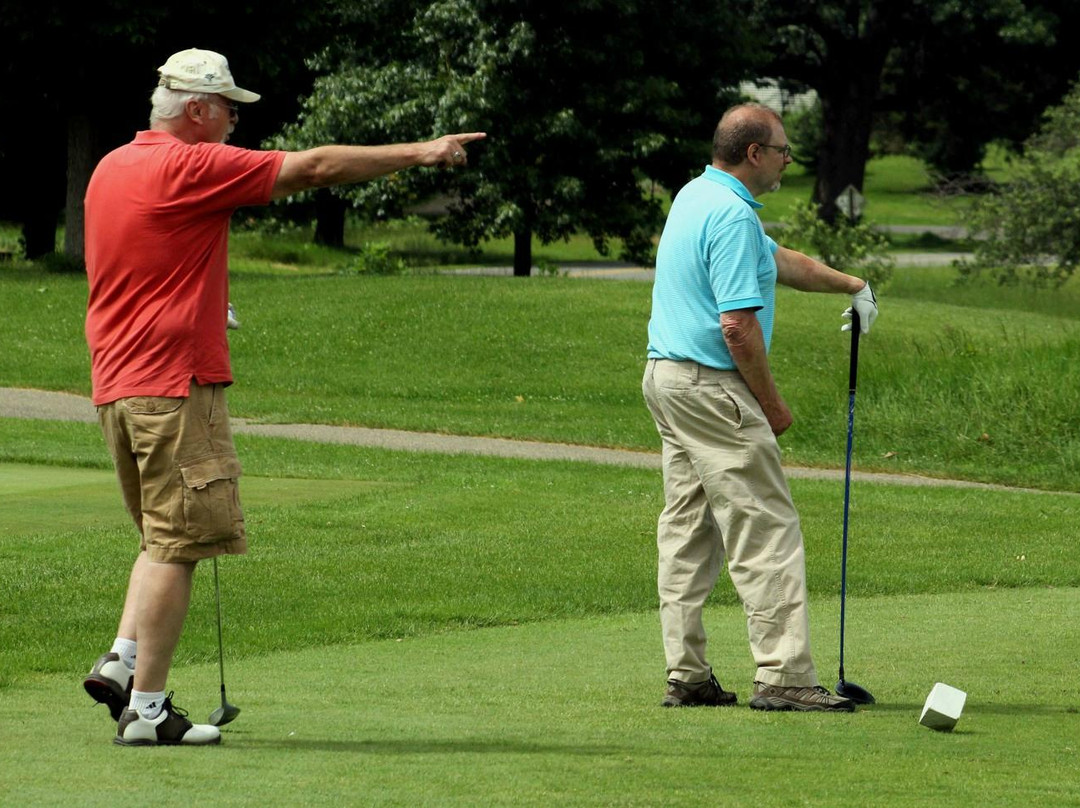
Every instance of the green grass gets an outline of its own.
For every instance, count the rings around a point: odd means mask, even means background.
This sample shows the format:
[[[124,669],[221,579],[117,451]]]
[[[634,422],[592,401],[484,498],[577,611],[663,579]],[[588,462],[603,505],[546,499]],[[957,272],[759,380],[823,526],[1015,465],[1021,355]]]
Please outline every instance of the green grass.
[[[895,805],[972,805],[1070,804],[1078,794],[1068,771],[1075,756],[1080,692],[1071,665],[1080,649],[1075,633],[1061,630],[1080,618],[1080,566],[1070,551],[1077,504],[1074,496],[857,483],[851,522],[846,673],[875,693],[882,704],[851,716],[763,715],[747,710],[660,710],[663,668],[655,609],[654,527],[662,496],[657,472],[580,464],[411,454],[238,436],[252,553],[221,563],[229,696],[243,711],[217,750],[122,750],[108,743],[113,724],[101,708],[91,709],[77,679],[111,638],[134,543],[96,426],[0,419],[0,559],[0,715],[3,800],[41,806],[155,800],[161,804],[562,805],[653,805],[661,798],[712,804]],[[792,486],[805,530],[817,662],[825,682],[836,676],[841,487],[834,481],[794,480]],[[179,703],[200,721],[217,705],[217,652],[210,568],[198,570],[192,609],[170,681]],[[719,586],[707,616],[717,674],[746,704],[752,672],[742,613],[726,580]],[[936,680],[968,691],[966,712],[954,734],[938,735],[916,725],[922,702]],[[39,731],[43,721],[65,715],[63,771],[55,770],[56,737]],[[763,765],[784,777],[752,776]],[[110,789],[100,789],[101,771],[110,771]]]
[[[887,156],[870,160],[867,165],[863,193],[866,200],[864,215],[867,220],[876,224],[907,225],[933,224],[951,226],[959,225],[959,213],[965,201],[959,198],[944,198],[933,191],[931,181],[924,165],[916,159],[902,156]],[[766,222],[777,222],[790,216],[795,206],[803,204],[813,196],[814,177],[798,164],[792,163],[784,173],[781,189],[760,198],[764,205],[759,213]]]
[[[652,532],[663,501],[657,472],[568,463],[425,455],[237,436],[247,475],[242,484],[254,552],[228,573],[236,588],[232,637],[255,653],[532,620],[649,610],[654,600]],[[110,641],[108,620],[88,633],[87,616],[106,616],[123,594],[123,577],[102,581],[101,570],[123,567],[135,543],[94,425],[38,424],[33,434],[24,434],[24,421],[1,419],[0,521],[5,527],[0,588],[13,593],[0,634],[0,682],[10,681],[20,669],[51,672],[79,666],[79,648]],[[969,591],[989,587],[1080,586],[1080,570],[1068,553],[1078,501],[1071,495],[1008,493],[940,488],[905,488],[860,484],[852,513],[852,540],[859,549],[850,562],[853,596]],[[842,486],[838,481],[798,480],[792,483],[807,539],[809,588],[816,594],[835,593]],[[182,662],[208,661],[215,651],[207,599],[196,604],[190,642],[178,651]],[[97,446],[99,469],[38,466],[60,458],[38,447],[63,445],[77,458]],[[259,619],[265,592],[274,592],[274,620]],[[987,525],[1024,525],[1023,530],[985,530]],[[725,591],[719,600],[733,604],[733,593]]]
[[[217,749],[123,750],[108,743],[113,724],[83,694],[78,679],[112,638],[135,542],[96,426],[0,418],[0,802],[29,805],[423,805],[648,806],[670,803],[730,805],[1080,805],[1075,776],[1080,700],[1074,662],[1080,650],[1080,566],[1073,551],[1078,499],[1073,495],[855,483],[852,501],[846,672],[882,702],[851,716],[761,715],[746,709],[661,711],[663,664],[655,607],[655,521],[663,498],[658,472],[581,464],[413,454],[238,435],[251,554],[221,562],[229,696],[243,711]],[[342,278],[332,274],[350,255],[238,234],[233,293],[245,326],[231,336],[238,382],[229,393],[233,414],[270,420],[354,423],[657,449],[638,391],[649,300],[646,284],[543,278]],[[1077,285],[1048,293],[954,284],[948,271],[900,269],[883,297],[882,319],[862,348],[855,465],[1074,490],[1078,459]],[[846,338],[835,331],[842,300],[782,293],[773,360],[797,423],[783,441],[789,463],[841,466],[846,419]],[[0,384],[88,393],[87,357],[81,334],[86,282],[14,266],[0,270]],[[842,486],[836,481],[797,479],[791,483],[806,537],[816,658],[824,682],[835,680]],[[211,713],[218,690],[212,578],[204,564],[170,681],[195,721]],[[716,673],[747,702],[752,671],[741,608],[723,580],[707,614]],[[936,734],[916,725],[923,699],[937,680],[968,691],[968,705],[955,734]],[[896,168],[893,184],[912,179]]]
[[[885,155],[868,160],[862,193],[866,200],[864,215],[867,221],[880,225],[936,225],[954,227],[962,224],[962,215],[974,197],[967,195],[945,195],[936,189],[925,164],[915,158],[901,155]],[[813,196],[814,178],[800,165],[792,163],[785,172],[781,189],[760,199],[765,205],[761,212],[762,218],[769,222],[776,222],[788,216],[796,205],[803,204]],[[1006,181],[1013,173],[1006,154],[1001,148],[990,148],[983,169],[991,180]],[[900,248],[922,249],[921,245],[909,238],[893,236],[894,243]],[[951,246],[963,248],[968,245],[961,242]]]
[[[219,749],[121,750],[105,742],[111,723],[101,710],[86,710],[85,697],[67,678],[39,677],[0,704],[0,720],[6,728],[8,797],[34,806],[109,806],[119,799],[173,806],[201,800],[213,805],[518,806],[653,806],[673,801],[722,806],[777,805],[968,806],[1076,805],[1074,770],[1080,694],[1053,627],[1040,613],[1080,619],[1077,590],[1019,590],[960,595],[882,598],[858,602],[860,625],[892,627],[860,637],[848,670],[876,692],[883,704],[850,716],[765,715],[745,709],[667,711],[659,709],[655,616],[619,615],[272,654],[257,660],[229,661],[230,699],[242,707]],[[724,683],[748,698],[741,613],[734,607],[710,609],[707,618],[717,644],[736,651],[720,665]],[[969,693],[964,713],[953,734],[934,733],[916,724],[922,704],[934,682],[943,680]],[[46,704],[71,716],[63,742],[63,774],[50,764],[55,744],[47,748],[19,701]],[[194,717],[212,709],[218,669],[211,663],[179,671]],[[815,606],[813,618],[823,634],[837,623],[835,599]],[[303,688],[283,671],[303,671]],[[116,782],[101,789],[103,770]]]
[[[284,276],[241,271],[234,279],[232,294],[244,324],[231,338],[235,379],[230,401],[234,415],[269,422],[317,422],[577,443],[655,451],[659,443],[639,392],[651,296],[648,284],[563,278]],[[1071,381],[1080,353],[1080,285],[1075,281],[1056,291],[1015,290],[982,283],[957,286],[948,270],[903,268],[880,296],[882,313],[861,354],[857,420],[857,467],[868,470],[913,472],[1043,488],[1074,490],[1080,469],[1080,391]],[[848,341],[838,330],[845,299],[780,290],[772,359],[776,379],[794,412],[795,424],[781,440],[791,465],[842,467],[846,432]],[[13,271],[0,273],[0,332],[8,349],[0,358],[0,384],[89,393],[88,357],[82,333],[86,281],[77,277]]]

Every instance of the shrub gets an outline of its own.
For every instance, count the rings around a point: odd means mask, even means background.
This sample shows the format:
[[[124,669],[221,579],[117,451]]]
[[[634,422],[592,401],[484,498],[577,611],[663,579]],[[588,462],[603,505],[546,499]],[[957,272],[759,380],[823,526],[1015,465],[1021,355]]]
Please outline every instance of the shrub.
[[[785,114],[785,129],[793,146],[792,157],[795,162],[805,167],[810,174],[815,174],[817,170],[817,157],[824,141],[824,121],[820,101],[816,100],[810,105]]]
[[[810,201],[794,208],[792,213],[783,219],[785,242],[795,243],[833,268],[864,278],[876,289],[885,285],[891,277],[895,261],[888,255],[889,242],[887,238],[865,222],[852,222],[840,215],[833,225],[820,218],[816,205]]]
[[[961,278],[968,280],[985,272],[1002,284],[1026,284],[1038,287],[1059,287],[1071,277],[1080,261],[1080,82],[1076,82],[1060,105],[1047,109],[1039,130],[1026,142],[1012,181],[997,192],[977,198],[967,215],[965,223],[971,232],[983,236],[976,246],[973,262],[960,265]]]
[[[81,256],[75,257],[59,252],[53,252],[35,259],[35,263],[47,272],[61,274],[85,274],[85,262]]]
[[[347,267],[339,270],[339,274],[352,275],[401,275],[407,271],[408,266],[402,258],[392,253],[390,245],[385,242],[366,242],[360,248],[353,262]]]

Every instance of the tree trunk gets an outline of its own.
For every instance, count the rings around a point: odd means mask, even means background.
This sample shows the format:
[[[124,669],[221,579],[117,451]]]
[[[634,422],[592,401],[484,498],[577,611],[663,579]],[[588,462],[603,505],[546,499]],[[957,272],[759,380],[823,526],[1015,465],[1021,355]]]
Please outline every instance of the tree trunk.
[[[315,193],[316,205],[316,226],[314,236],[315,243],[333,247],[344,247],[347,202],[334,194],[328,189],[322,188]]]
[[[832,224],[839,212],[835,201],[842,191],[850,185],[861,191],[863,187],[872,126],[872,112],[878,85],[877,76],[870,82],[865,75],[852,74],[847,81],[832,88],[832,92],[820,96],[823,118],[824,140],[819,152],[814,198],[822,218]]]
[[[22,216],[22,233],[25,246],[25,257],[31,261],[55,252],[57,230],[60,218],[58,209],[47,201],[31,199],[27,199],[28,205]]]
[[[873,123],[873,115],[885,62],[895,37],[900,5],[893,0],[871,0],[867,3],[850,3],[846,5],[847,23],[824,33],[829,59],[820,74],[820,83],[816,85],[822,109],[824,137],[819,152],[814,198],[822,218],[832,224],[839,212],[835,200],[848,185],[862,191]]]
[[[74,115],[68,119],[67,134],[67,187],[66,191],[64,253],[67,257],[81,261],[84,257],[84,198],[89,180],[99,155],[96,132],[88,116]]]
[[[21,226],[26,258],[31,261],[56,252],[57,231],[64,202],[66,161],[61,155],[65,153],[66,136],[62,123],[56,121],[44,110],[27,113],[36,120],[42,120],[42,127],[34,144],[20,144],[8,155],[11,165],[11,187],[20,191],[17,218]],[[52,156],[38,158],[39,154]]]
[[[514,277],[527,277],[531,275],[532,259],[532,233],[531,228],[523,231],[514,232]]]

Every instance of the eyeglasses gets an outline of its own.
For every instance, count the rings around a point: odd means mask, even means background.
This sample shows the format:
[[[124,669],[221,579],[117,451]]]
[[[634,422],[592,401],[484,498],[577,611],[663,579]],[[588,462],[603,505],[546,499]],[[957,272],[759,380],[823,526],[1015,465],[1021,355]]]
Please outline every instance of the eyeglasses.
[[[778,146],[770,144],[757,144],[764,148],[769,148],[776,149],[784,159],[790,157],[792,150],[790,143],[782,146]]]
[[[217,99],[211,99],[209,103],[219,106],[227,110],[231,118],[233,116],[238,117],[239,107],[237,104]]]

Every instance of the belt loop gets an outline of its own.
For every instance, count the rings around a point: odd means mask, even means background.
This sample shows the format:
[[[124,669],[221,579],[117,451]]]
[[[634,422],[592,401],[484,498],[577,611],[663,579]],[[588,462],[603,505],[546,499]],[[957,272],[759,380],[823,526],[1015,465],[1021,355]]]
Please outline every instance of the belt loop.
[[[694,384],[698,383],[700,374],[701,366],[698,362],[692,362],[691,382]]]

